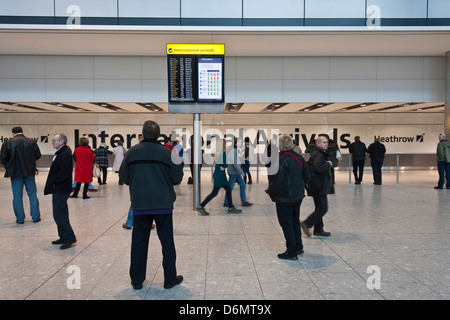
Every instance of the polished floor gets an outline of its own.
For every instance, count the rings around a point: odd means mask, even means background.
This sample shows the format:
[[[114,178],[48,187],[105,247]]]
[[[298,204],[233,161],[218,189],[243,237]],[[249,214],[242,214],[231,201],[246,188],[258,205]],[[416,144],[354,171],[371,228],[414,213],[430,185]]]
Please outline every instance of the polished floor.
[[[435,190],[437,171],[408,171],[400,173],[398,185],[395,172],[385,172],[383,186],[372,185],[371,172],[367,171],[362,185],[350,184],[348,172],[337,172],[336,194],[329,196],[329,211],[324,220],[326,230],[333,234],[328,238],[312,237],[303,239],[305,253],[296,261],[279,260],[276,255],[285,250],[284,239],[276,215],[274,205],[265,193],[267,177],[260,176],[259,182],[247,186],[247,196],[254,206],[244,207],[241,215],[228,215],[222,205],[224,190],[207,206],[210,216],[199,216],[192,207],[193,187],[186,183],[189,174],[187,170],[183,183],[175,188],[178,194],[174,217],[174,222],[178,272],[184,276],[184,283],[169,290],[163,288],[163,277],[161,249],[156,231],[152,232],[147,277],[142,290],[133,291],[128,274],[131,232],[122,228],[129,207],[128,188],[117,184],[117,175],[110,172],[107,185],[94,185],[100,191],[90,193],[91,199],[69,199],[70,217],[78,242],[72,248],[61,250],[50,242],[58,238],[51,211],[51,196],[43,196],[43,186],[47,173],[42,171],[37,177],[42,221],[34,224],[28,215],[24,225],[16,225],[12,207],[12,197],[9,179],[0,179],[0,202],[2,206],[0,216],[0,299],[29,300],[71,299],[106,300],[118,299],[161,300],[175,299],[180,300],[334,300],[338,299],[397,300],[411,299],[445,300],[450,298],[450,190]],[[202,199],[211,191],[210,172],[202,172]],[[312,199],[306,196],[301,207],[301,219],[305,218],[313,209]],[[239,205],[239,188],[236,184],[233,194],[235,203]]]

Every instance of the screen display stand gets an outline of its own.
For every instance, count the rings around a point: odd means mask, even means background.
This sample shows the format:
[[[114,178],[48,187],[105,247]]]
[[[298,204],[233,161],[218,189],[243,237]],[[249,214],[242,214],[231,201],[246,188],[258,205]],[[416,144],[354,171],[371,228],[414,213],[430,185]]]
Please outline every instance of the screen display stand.
[[[225,105],[224,103],[169,103],[168,108],[169,106],[169,113],[180,113],[193,114],[197,113],[201,114],[206,113],[224,113]]]

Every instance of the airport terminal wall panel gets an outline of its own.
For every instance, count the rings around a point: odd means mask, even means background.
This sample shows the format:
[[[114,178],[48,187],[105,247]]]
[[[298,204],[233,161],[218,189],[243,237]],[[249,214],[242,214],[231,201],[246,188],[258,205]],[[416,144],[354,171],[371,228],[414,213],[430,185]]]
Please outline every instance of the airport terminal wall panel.
[[[380,18],[381,26],[408,26],[449,25],[450,15],[449,4],[448,0],[280,0],[138,0],[37,0],[0,0],[0,23],[43,24],[65,24],[68,17],[74,14],[81,15],[81,25],[163,25],[230,26],[366,26],[367,18],[374,17]]]
[[[228,135],[248,137],[254,142],[259,132],[259,142],[263,145],[265,139],[275,137],[279,134],[290,134],[296,139],[303,150],[310,141],[322,133],[328,134],[338,144],[343,154],[348,153],[348,146],[358,134],[366,144],[372,143],[375,137],[383,138],[388,153],[426,153],[435,154],[439,134],[443,129],[444,115],[440,113],[403,113],[399,114],[379,113],[325,114],[326,113],[284,114],[262,113],[256,117],[252,114],[204,114],[200,115],[202,135],[205,140],[204,147],[213,153],[210,143],[214,136],[221,138]],[[51,145],[51,138],[54,134],[62,132],[68,136],[70,146],[75,147],[75,140],[84,135],[89,135],[92,147],[96,148],[103,142],[114,148],[116,140],[120,139],[124,141],[127,148],[137,144],[142,130],[142,124],[147,120],[157,121],[161,128],[161,133],[168,135],[175,132],[185,147],[189,148],[189,139],[193,132],[193,114],[173,114],[153,112],[143,113],[122,113],[106,112],[102,113],[62,112],[57,113],[47,112],[29,113],[2,113],[0,120],[0,136],[2,141],[11,137],[11,129],[15,126],[22,126],[25,134],[38,142],[43,154],[52,155],[54,151]]]
[[[250,103],[357,102],[428,102],[445,101],[445,57],[425,57],[225,57],[225,102],[242,103]],[[167,57],[142,56],[45,56],[23,55],[0,55],[0,102],[141,102],[168,103],[167,76]]]

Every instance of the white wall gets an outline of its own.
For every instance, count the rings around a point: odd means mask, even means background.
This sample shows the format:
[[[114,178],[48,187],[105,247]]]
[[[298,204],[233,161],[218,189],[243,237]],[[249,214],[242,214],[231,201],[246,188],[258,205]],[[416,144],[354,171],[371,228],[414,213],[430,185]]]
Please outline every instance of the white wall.
[[[226,57],[225,66],[226,102],[436,102],[445,100],[445,57]],[[167,102],[167,57],[85,56],[48,56],[0,55],[0,101],[41,102]]]

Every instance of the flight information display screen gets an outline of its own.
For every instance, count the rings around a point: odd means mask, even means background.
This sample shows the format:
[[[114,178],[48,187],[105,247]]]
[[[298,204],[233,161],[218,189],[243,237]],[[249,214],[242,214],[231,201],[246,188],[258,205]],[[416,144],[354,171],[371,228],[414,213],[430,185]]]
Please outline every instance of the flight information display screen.
[[[196,95],[197,81],[196,70],[197,64],[195,56],[169,55],[168,58],[168,72],[169,102],[196,102]]]
[[[197,98],[198,102],[224,102],[223,85],[224,80],[223,73],[223,69],[224,61],[223,57],[197,57],[198,83],[198,94]]]

